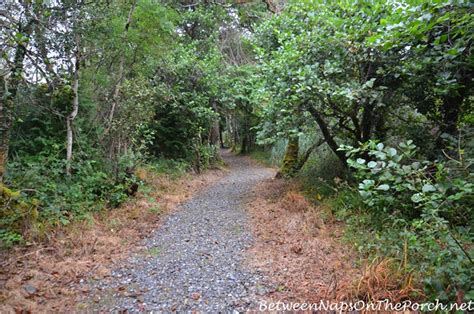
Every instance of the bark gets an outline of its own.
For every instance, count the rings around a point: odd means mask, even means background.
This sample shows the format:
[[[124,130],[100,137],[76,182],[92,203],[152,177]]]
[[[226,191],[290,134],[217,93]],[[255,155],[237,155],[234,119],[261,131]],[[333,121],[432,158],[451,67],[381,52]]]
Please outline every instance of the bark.
[[[296,173],[298,164],[299,146],[299,141],[298,137],[290,137],[287,146],[284,158],[280,169],[276,175],[277,178],[292,176]]]
[[[72,110],[66,118],[67,134],[66,159],[66,174],[71,176],[71,166],[73,155],[73,143],[74,139],[73,132],[73,123],[78,113],[79,105],[79,96],[78,92],[79,86],[79,74],[81,58],[80,53],[80,48],[78,36],[76,36],[76,46],[75,61],[73,77],[72,82],[73,97]]]
[[[362,120],[361,124],[362,137],[361,135],[362,142],[366,142],[370,140],[373,126],[373,111],[375,107],[376,106],[372,103],[369,103],[365,104],[362,116]]]
[[[316,121],[323,135],[324,139],[328,145],[340,160],[343,164],[343,165],[347,167],[347,157],[346,157],[344,152],[338,150],[339,146],[336,142],[333,135],[332,135],[326,122],[318,111],[310,105],[306,108]]]
[[[271,0],[263,0],[263,1],[265,4],[267,8],[267,10],[273,13],[277,13],[278,11],[277,7],[274,4]]]
[[[242,137],[241,145],[240,154],[245,154],[250,152],[253,146],[253,142],[252,135],[250,129],[250,125],[248,120],[244,120],[242,128],[242,134],[241,139]]]
[[[249,152],[249,145],[248,136],[246,135],[245,134],[242,138],[242,142],[240,152],[240,154],[245,154]]]
[[[219,136],[220,148],[223,148],[221,149],[225,148],[225,145],[224,144],[222,130],[223,126],[219,125]]]
[[[232,144],[231,150],[234,152],[238,151],[237,150],[237,146],[239,142],[239,138],[237,122],[235,118],[231,114],[229,117],[230,122],[229,127],[230,125],[230,129]]]
[[[220,131],[219,118],[216,118],[213,122],[212,129],[211,127],[210,134],[210,144],[217,146],[219,144],[220,138]],[[217,113],[217,103],[214,101],[212,101],[212,107],[214,112]]]
[[[8,156],[9,140],[12,121],[12,116],[13,102],[8,95],[8,93],[5,79],[2,77],[0,77],[0,135],[1,133],[0,142],[0,183],[3,182],[3,178],[5,173]]]
[[[464,99],[463,95],[458,94],[453,96],[452,94],[444,97],[443,102],[441,109],[443,121],[442,122],[441,132],[449,134],[453,136],[456,136],[458,132],[458,128],[457,126],[461,109],[461,105]]]

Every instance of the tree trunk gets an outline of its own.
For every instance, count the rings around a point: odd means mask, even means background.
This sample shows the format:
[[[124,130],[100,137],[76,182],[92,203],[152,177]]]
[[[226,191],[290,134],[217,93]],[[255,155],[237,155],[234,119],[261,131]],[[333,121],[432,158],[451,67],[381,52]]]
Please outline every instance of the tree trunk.
[[[12,119],[13,101],[12,97],[8,93],[7,84],[4,78],[0,76],[0,183],[2,183],[4,175],[6,171],[6,166],[8,158],[9,142],[10,132],[12,124]]]
[[[222,132],[223,126],[219,125],[219,137],[220,147],[221,149],[225,148],[224,142],[223,140],[223,136]]]
[[[74,71],[73,76],[72,87],[74,98],[73,97],[72,109],[71,113],[66,117],[67,135],[66,158],[66,173],[68,176],[71,175],[71,166],[73,154],[73,143],[74,139],[73,132],[73,123],[78,113],[79,105],[79,97],[78,92],[79,86],[79,82],[80,58],[80,48],[78,36],[76,36],[76,49]]]
[[[212,129],[211,127],[210,134],[210,144],[214,145],[217,147],[219,143],[220,139],[220,129],[219,118],[216,118],[213,122]],[[214,112],[217,114],[217,104],[213,99],[212,103],[212,107]]]
[[[328,145],[331,149],[341,161],[346,168],[347,166],[347,157],[346,157],[344,152],[343,151],[339,151],[339,146],[335,141],[335,140],[333,136],[330,132],[327,124],[322,117],[319,112],[310,105],[306,108],[315,119],[323,135],[324,139]]]
[[[249,124],[247,120],[244,120],[243,124],[242,133],[241,140],[242,138],[241,145],[240,154],[245,154],[250,152],[251,148],[250,132],[249,128],[250,128]]]
[[[453,136],[456,136],[458,132],[458,128],[457,126],[462,103],[465,98],[461,95],[448,95],[443,98],[443,103],[441,108],[442,118],[443,119],[441,129],[441,133],[446,133]]]
[[[362,142],[366,142],[370,140],[372,129],[373,109],[374,105],[369,103],[364,106],[364,108],[362,116],[362,120],[361,124],[362,134],[361,139],[362,137]]]
[[[239,142],[239,138],[238,127],[236,119],[234,116],[231,116],[231,124],[232,142],[233,140],[232,147],[232,151],[235,152],[237,151],[237,146]]]
[[[299,137],[290,137],[287,146],[284,158],[281,167],[276,176],[278,178],[292,176],[296,173],[298,164],[299,142]]]

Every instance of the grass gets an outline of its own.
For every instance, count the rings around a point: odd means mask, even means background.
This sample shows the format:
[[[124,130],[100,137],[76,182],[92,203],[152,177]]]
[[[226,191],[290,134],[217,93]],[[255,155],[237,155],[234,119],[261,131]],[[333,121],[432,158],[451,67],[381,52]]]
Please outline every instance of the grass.
[[[272,163],[271,158],[271,153],[270,151],[260,150],[256,150],[249,153],[249,156],[256,161],[268,167],[271,167],[276,166]]]
[[[173,178],[178,178],[186,173],[190,166],[189,163],[183,160],[163,159],[156,159],[150,162],[149,169],[158,174],[165,174]]]
[[[157,256],[161,253],[161,249],[157,247],[153,247],[147,250],[147,255],[152,257],[156,257]]]
[[[162,210],[161,206],[160,204],[156,204],[158,205],[149,208],[149,211],[154,214],[159,214]]]

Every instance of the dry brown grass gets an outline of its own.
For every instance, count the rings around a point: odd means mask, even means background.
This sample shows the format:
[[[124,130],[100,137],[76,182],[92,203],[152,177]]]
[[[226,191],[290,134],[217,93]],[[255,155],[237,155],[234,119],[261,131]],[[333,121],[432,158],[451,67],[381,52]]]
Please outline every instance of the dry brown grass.
[[[137,174],[153,186],[153,190],[146,195],[140,192],[135,198],[118,208],[104,211],[92,216],[86,221],[75,222],[66,228],[61,228],[50,234],[49,239],[42,243],[36,243],[28,247],[19,248],[1,253],[0,284],[0,313],[29,312],[46,312],[80,310],[77,303],[83,294],[89,293],[87,286],[79,292],[76,284],[82,279],[92,278],[97,280],[108,276],[114,263],[141,249],[139,242],[160,224],[162,214],[171,210],[199,190],[207,186],[222,176],[223,170],[214,170],[195,177],[186,176],[174,180],[162,175],[158,176],[142,170]]]
[[[404,271],[393,259],[385,258],[378,258],[369,263],[366,263],[362,274],[359,278],[347,291],[347,298],[361,300],[369,301],[388,300],[395,303],[405,300],[411,300],[416,296],[419,298],[423,297],[423,290],[418,287],[414,284],[413,275]]]
[[[407,299],[415,293],[421,292],[413,286],[411,275],[404,274],[391,260],[383,259],[368,263],[364,266],[358,266],[361,257],[354,252],[350,245],[342,242],[343,225],[334,218],[328,208],[312,205],[299,191],[298,185],[278,179],[262,182],[256,189],[254,201],[249,204],[249,209],[252,219],[256,243],[249,252],[248,263],[252,266],[259,268],[271,278],[277,289],[266,296],[270,300],[291,302],[347,301],[361,300],[374,301],[387,299],[394,302]]]
[[[327,224],[321,217],[330,215],[326,208],[313,206],[306,198],[299,193],[297,185],[280,180],[268,180],[258,186],[255,192],[255,200],[249,206],[256,237],[256,243],[249,253],[249,264],[262,270],[273,280],[278,289],[267,296],[271,300],[302,302],[317,302],[321,300],[330,300],[338,298],[344,288],[343,283],[352,281],[360,272],[352,263],[355,258],[353,252],[338,241],[341,236],[341,227],[336,223]]]

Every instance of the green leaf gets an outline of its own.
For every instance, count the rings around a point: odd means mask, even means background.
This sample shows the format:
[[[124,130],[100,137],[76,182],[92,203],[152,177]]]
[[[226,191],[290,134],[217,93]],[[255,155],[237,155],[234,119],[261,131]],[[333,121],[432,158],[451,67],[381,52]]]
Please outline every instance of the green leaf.
[[[365,83],[365,87],[366,86],[370,88],[372,88],[374,84],[375,80],[375,78],[373,78],[371,79]]]
[[[393,157],[393,156],[397,155],[397,150],[394,148],[388,148],[387,153],[389,157]]]
[[[433,185],[429,184],[425,184],[422,188],[422,192],[424,193],[437,191],[436,190],[436,189]]]
[[[375,168],[377,166],[377,162],[373,161],[371,161],[366,165],[370,168]]]
[[[390,188],[391,187],[387,184],[383,184],[381,185],[376,188],[377,190],[388,191]]]
[[[423,201],[423,199],[422,194],[418,193],[417,193],[413,195],[412,194],[411,200],[416,203],[419,203]]]

